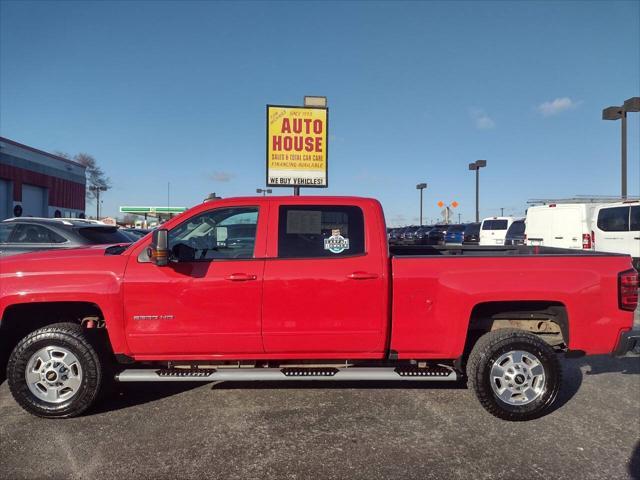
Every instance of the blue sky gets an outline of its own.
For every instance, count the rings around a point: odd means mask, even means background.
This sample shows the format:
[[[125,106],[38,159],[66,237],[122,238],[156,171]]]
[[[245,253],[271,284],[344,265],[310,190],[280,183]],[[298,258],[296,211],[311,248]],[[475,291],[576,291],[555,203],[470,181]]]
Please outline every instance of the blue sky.
[[[488,160],[488,167],[481,171],[481,215],[524,212],[527,198],[619,193],[619,122],[601,121],[601,109],[640,94],[640,2],[287,2],[63,2],[0,2],[0,135],[49,151],[88,152],[96,157],[115,185],[104,197],[104,213],[115,214],[120,204],[166,205],[169,180],[172,205],[192,206],[213,190],[223,196],[250,194],[265,185],[265,104],[300,104],[305,94],[327,95],[330,109],[329,189],[303,189],[303,193],[367,195],[381,199],[391,224],[415,222],[418,212],[417,182],[426,182],[425,218],[438,216],[436,202],[458,200],[463,221],[474,216],[474,177],[466,165],[479,158]],[[629,194],[640,195],[640,114],[629,115]]]

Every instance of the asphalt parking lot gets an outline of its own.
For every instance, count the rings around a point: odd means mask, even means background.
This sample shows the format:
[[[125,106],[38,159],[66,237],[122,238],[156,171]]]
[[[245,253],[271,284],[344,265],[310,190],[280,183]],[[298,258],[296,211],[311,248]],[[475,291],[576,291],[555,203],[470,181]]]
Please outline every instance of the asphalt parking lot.
[[[309,383],[275,384],[120,384],[112,396],[84,417],[67,420],[42,420],[24,413],[12,400],[6,382],[0,386],[0,477],[9,479],[208,478],[241,479],[341,479],[350,478],[383,479],[475,478],[500,479],[525,478],[640,479],[640,358],[589,357],[562,361],[566,381],[557,409],[544,418],[526,423],[510,423],[493,418],[480,407],[472,393],[462,385],[428,386],[421,384],[347,383],[326,385]]]

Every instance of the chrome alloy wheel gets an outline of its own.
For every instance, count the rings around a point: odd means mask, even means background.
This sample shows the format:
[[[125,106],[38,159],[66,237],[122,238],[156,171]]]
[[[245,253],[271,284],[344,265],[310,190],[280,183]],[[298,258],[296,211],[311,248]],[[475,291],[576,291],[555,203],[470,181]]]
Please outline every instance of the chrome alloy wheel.
[[[25,378],[29,389],[38,399],[50,403],[58,404],[70,399],[79,391],[82,384],[82,369],[76,356],[66,348],[57,346],[47,346],[34,353],[28,361],[25,373]]]
[[[545,392],[545,370],[539,359],[531,353],[526,351],[514,350],[503,354],[492,364],[490,376],[491,386],[496,396],[505,403],[516,406],[525,405],[539,398]]]

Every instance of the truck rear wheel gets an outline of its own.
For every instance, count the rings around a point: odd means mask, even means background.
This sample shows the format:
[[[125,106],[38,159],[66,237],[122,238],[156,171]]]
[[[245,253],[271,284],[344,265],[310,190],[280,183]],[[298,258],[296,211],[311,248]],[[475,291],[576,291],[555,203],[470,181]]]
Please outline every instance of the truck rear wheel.
[[[102,381],[102,366],[96,350],[87,339],[80,325],[71,323],[60,323],[44,327],[31,333],[19,342],[10,356],[7,369],[7,374],[10,391],[17,402],[27,411],[37,416],[49,418],[65,418],[79,415],[92,405],[97,397]]]
[[[561,368],[556,354],[550,346],[533,334],[514,329],[502,329],[483,335],[472,349],[467,366],[467,374],[470,386],[474,391],[482,406],[491,414],[502,419],[512,421],[524,421],[540,417],[546,413],[557,397],[561,381]]]

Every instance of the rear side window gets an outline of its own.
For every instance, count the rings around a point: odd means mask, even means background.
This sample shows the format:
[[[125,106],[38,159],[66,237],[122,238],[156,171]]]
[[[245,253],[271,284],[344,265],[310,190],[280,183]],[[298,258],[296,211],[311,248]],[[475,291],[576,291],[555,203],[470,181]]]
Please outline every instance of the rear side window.
[[[602,208],[598,214],[597,223],[598,228],[603,231],[620,232],[625,231],[629,231],[629,219],[630,207],[615,207],[613,208]]]
[[[630,230],[633,231],[640,231],[640,205],[638,206],[632,206],[630,212]]]
[[[14,229],[10,239],[10,243],[37,243],[42,244],[63,243],[67,241],[66,239],[52,230],[43,226],[34,224],[17,224]]]
[[[354,206],[283,206],[279,207],[278,258],[330,258],[356,255],[364,253],[364,220],[362,210]]]
[[[131,243],[132,240],[123,233],[117,229],[117,227],[87,227],[78,229],[78,233],[92,244],[104,244],[127,243]]]
[[[508,226],[508,221],[506,220],[487,220],[483,223],[482,228],[482,230],[506,230]]]
[[[12,224],[0,224],[0,243],[8,243],[10,235],[13,229],[14,225]]]

